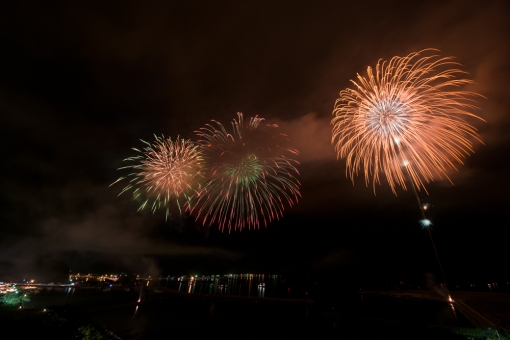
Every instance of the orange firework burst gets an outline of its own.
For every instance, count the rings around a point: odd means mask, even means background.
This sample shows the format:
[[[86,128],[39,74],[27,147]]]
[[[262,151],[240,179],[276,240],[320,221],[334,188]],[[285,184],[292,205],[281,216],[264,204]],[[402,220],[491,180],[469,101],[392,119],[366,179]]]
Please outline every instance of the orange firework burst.
[[[371,67],[367,67],[367,77],[357,74],[358,81],[351,81],[356,88],[342,90],[335,104],[332,121],[333,129],[332,142],[335,146],[339,158],[346,158],[347,172],[352,181],[362,167],[367,185],[372,180],[374,192],[376,183],[380,183],[380,175],[384,174],[392,190],[396,194],[395,186],[401,186],[406,190],[404,170],[408,172],[412,182],[419,190],[436,177],[449,179],[447,173],[448,169],[456,169],[454,162],[462,164],[462,159],[473,152],[471,139],[479,140],[476,129],[465,120],[466,116],[482,119],[470,111],[477,109],[474,103],[478,94],[460,89],[473,81],[457,77],[466,73],[457,68],[449,68],[457,65],[451,57],[440,58],[436,55],[420,57],[420,51],[404,57],[393,57],[389,62],[379,60],[374,73]],[[437,51],[429,49],[421,52]]]
[[[203,156],[199,146],[189,140],[179,139],[173,141],[169,138],[155,136],[156,140],[153,144],[140,140],[147,145],[142,151],[135,148],[131,148],[140,153],[140,155],[127,158],[123,161],[130,161],[135,163],[118,169],[132,169],[137,170],[124,177],[120,177],[114,184],[124,179],[130,179],[128,184],[119,195],[133,188],[133,196],[135,200],[141,200],[140,211],[149,205],[154,213],[158,208],[166,208],[167,218],[170,212],[170,204],[174,201],[180,212],[183,204],[188,203],[190,197],[199,190],[203,178],[204,168]]]

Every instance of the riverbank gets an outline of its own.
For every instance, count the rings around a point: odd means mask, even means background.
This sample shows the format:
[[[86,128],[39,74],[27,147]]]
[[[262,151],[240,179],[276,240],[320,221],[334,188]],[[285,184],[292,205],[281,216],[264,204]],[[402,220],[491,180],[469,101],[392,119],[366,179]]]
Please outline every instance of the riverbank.
[[[149,289],[143,292],[104,291],[78,288],[71,292],[51,292],[35,295],[32,302],[37,305],[54,300],[81,315],[93,325],[103,327],[123,339],[156,339],[179,336],[188,337],[215,336],[219,334],[241,336],[249,338],[271,338],[298,339],[305,337],[317,339],[490,339],[495,333],[472,325],[461,312],[429,291],[376,291],[344,294],[333,297],[324,296],[318,299],[264,298],[260,297],[200,294],[196,294],[168,289]],[[38,320],[46,322],[44,318],[36,317],[37,311],[10,309],[11,316],[0,313],[4,327],[26,328],[27,322],[34,328]],[[500,339],[505,339],[507,334],[499,332]],[[463,293],[466,300],[469,294]]]

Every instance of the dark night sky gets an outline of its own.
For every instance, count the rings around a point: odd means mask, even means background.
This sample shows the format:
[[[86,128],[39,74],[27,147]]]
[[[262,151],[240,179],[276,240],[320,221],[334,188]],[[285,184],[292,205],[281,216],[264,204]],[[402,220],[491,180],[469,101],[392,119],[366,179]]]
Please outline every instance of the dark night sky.
[[[34,278],[42,280],[63,278],[66,272],[135,272],[153,274],[206,274],[242,272],[339,274],[360,282],[399,280],[403,277],[420,280],[437,267],[428,237],[418,224],[420,217],[413,194],[399,189],[397,197],[383,183],[375,196],[359,177],[354,186],[345,175],[345,161],[337,160],[331,143],[331,112],[339,91],[351,85],[348,81],[382,58],[387,59],[431,47],[441,50],[441,56],[455,56],[476,83],[469,88],[487,97],[479,101],[481,121],[474,121],[485,144],[475,143],[475,153],[452,176],[454,187],[447,180],[430,183],[426,200],[434,205],[434,235],[447,275],[452,281],[499,280],[508,278],[509,249],[507,236],[510,106],[510,4],[506,1],[458,1],[383,1],[326,1],[322,2],[262,1],[74,2],[12,2],[0,5],[0,123],[3,167],[0,182],[0,280]],[[140,143],[139,139],[150,140],[154,134],[195,139],[194,131],[213,119],[228,124],[238,111],[279,124],[300,150],[302,199],[279,220],[262,229],[221,234],[216,227],[202,228],[190,217],[165,222],[164,213],[138,212],[129,195],[117,196],[122,186],[108,187],[122,174],[116,170]]]

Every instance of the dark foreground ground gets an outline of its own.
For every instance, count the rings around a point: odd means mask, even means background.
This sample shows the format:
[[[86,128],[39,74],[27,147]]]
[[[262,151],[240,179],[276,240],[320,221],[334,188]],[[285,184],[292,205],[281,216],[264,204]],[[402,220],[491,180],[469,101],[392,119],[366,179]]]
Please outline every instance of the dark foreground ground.
[[[427,291],[365,292],[326,299],[308,300],[196,295],[168,290],[160,293],[149,293],[141,303],[122,301],[121,297],[110,296],[108,301],[92,306],[80,306],[66,305],[52,308],[45,312],[35,308],[22,310],[3,306],[0,310],[0,325],[4,330],[13,329],[20,339],[31,339],[48,335],[53,339],[156,339],[180,337],[197,338],[240,337],[250,339],[451,339],[508,339],[505,329],[508,323],[510,295],[485,293],[452,293],[453,303],[447,303],[441,297]]]

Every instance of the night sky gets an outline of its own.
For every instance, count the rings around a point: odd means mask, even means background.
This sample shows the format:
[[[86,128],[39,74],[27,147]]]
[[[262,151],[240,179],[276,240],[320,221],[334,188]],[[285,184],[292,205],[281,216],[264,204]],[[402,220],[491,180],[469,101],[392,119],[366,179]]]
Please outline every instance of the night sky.
[[[19,1],[0,4],[0,134],[2,149],[0,187],[0,280],[63,280],[68,272],[133,272],[152,275],[209,274],[249,272],[333,275],[364,285],[405,280],[420,282],[439,273],[429,238],[418,222],[421,216],[412,192],[399,189],[395,197],[385,182],[378,186],[376,196],[361,176],[353,183],[346,177],[345,160],[337,160],[331,141],[332,108],[339,92],[381,58],[387,59],[428,48],[440,49],[442,56],[454,56],[475,83],[468,88],[483,95],[476,113],[487,122],[473,120],[484,143],[474,142],[475,153],[451,175],[454,185],[442,179],[428,185],[424,200],[433,205],[433,234],[449,282],[490,282],[509,279],[508,212],[510,125],[510,4],[506,1],[456,1],[323,1],[267,1],[69,2]],[[216,224],[205,228],[188,215],[165,222],[165,212],[138,211],[129,194],[117,197],[123,185],[108,186],[121,176],[122,159],[136,154],[130,147],[143,147],[139,139],[152,141],[155,134],[196,140],[195,131],[214,118],[227,126],[239,111],[247,117],[258,115],[280,126],[300,152],[302,197],[297,205],[286,210],[283,218],[260,229],[221,233]]]

